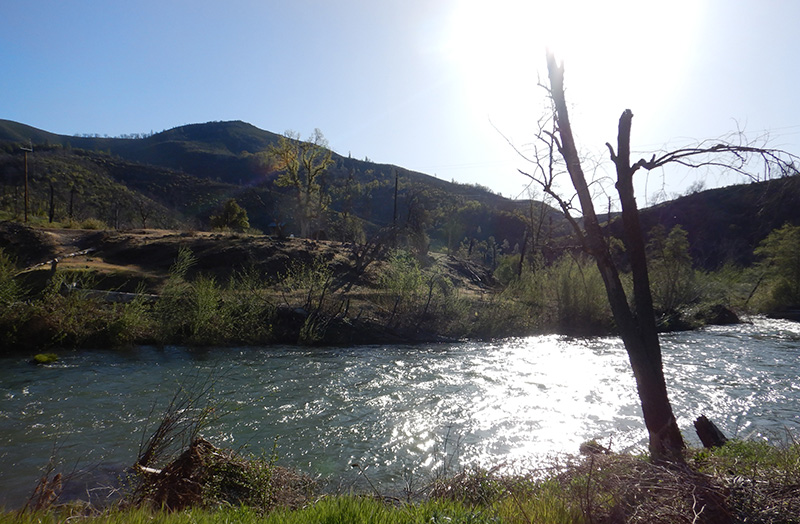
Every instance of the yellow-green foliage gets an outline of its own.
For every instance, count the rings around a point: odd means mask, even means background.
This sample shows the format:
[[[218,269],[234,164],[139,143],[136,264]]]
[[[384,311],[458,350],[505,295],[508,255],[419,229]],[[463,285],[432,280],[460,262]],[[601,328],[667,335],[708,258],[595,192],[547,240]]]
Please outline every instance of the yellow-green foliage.
[[[21,297],[22,293],[22,288],[16,276],[17,270],[16,264],[14,260],[0,248],[0,307],[7,307]]]
[[[327,287],[330,284],[333,273],[327,263],[322,258],[315,258],[308,263],[298,260],[292,260],[285,271],[281,276],[280,281],[280,285],[289,293],[299,293],[306,297],[310,301],[319,296]]]
[[[107,224],[101,220],[96,218],[89,218],[84,220],[80,224],[80,228],[90,230],[99,230],[108,228]]]
[[[137,290],[136,295],[130,302],[123,304],[114,304],[112,318],[108,326],[109,340],[110,344],[124,346],[139,341],[150,340],[155,323],[151,313],[151,306],[145,301],[144,288],[140,286]]]
[[[648,264],[650,284],[654,306],[658,311],[667,312],[676,311],[697,301],[700,297],[695,280],[695,275],[692,265],[692,260],[689,250],[688,233],[679,225],[674,226],[667,235],[664,226],[658,225],[650,231],[650,240],[647,247],[648,255]]]
[[[756,255],[762,257],[761,268],[768,279],[769,299],[765,304],[764,309],[769,310],[774,310],[789,306],[800,305],[800,226],[794,226],[787,224],[782,227],[771,232],[761,243],[755,251]]]
[[[212,228],[222,230],[246,231],[250,228],[249,219],[246,210],[241,207],[235,199],[228,199],[223,205],[219,213],[210,217],[210,223]]]
[[[791,484],[800,483],[800,444],[794,443],[783,445],[760,441],[731,440],[721,447],[713,450],[702,450],[695,454],[694,460],[701,470],[714,475],[725,475],[738,476],[755,481],[777,482]]]
[[[528,493],[520,494],[511,493],[494,505],[500,522],[517,524],[540,523],[579,524],[585,522],[578,500],[566,497],[562,487],[555,481],[548,480],[541,483]]]
[[[543,277],[549,285],[547,290],[555,306],[557,324],[567,331],[573,330],[579,332],[586,330],[592,332],[609,324],[609,312],[607,298],[604,285],[599,272],[594,262],[585,257],[575,257],[566,255],[544,271]]]
[[[266,284],[265,280],[253,267],[249,267],[233,273],[227,287],[226,300],[227,314],[234,326],[234,331],[241,341],[247,343],[263,342],[270,339],[272,328],[271,320],[274,312],[274,306],[266,299],[264,291]]]
[[[381,287],[388,292],[395,304],[395,309],[407,310],[413,308],[420,298],[423,286],[423,273],[416,258],[409,251],[395,251],[389,258],[387,267],[381,278]]]
[[[0,513],[0,523],[55,523],[59,522],[176,524],[223,522],[280,524],[333,523],[420,523],[526,524],[530,523],[579,524],[597,522],[660,523],[691,522],[755,522],[800,523],[800,496],[796,488],[800,480],[800,445],[793,443],[775,446],[767,443],[733,441],[718,449],[689,451],[686,463],[670,464],[649,462],[646,457],[602,453],[553,463],[546,473],[540,471],[529,474],[506,474],[493,470],[470,468],[450,477],[438,478],[425,489],[422,501],[401,503],[399,499],[377,499],[373,496],[329,495],[310,503],[274,506],[270,498],[267,508],[210,503],[204,507],[172,512],[154,510],[147,507],[112,508],[87,518],[82,507],[54,507],[46,511]]]
[[[188,280],[187,274],[197,261],[189,249],[181,249],[170,271],[170,275],[155,307],[155,320],[161,342],[177,341],[198,344],[221,344],[235,340],[245,342],[267,342],[271,332],[270,320],[274,307],[264,299],[262,291],[267,284],[252,268],[234,273],[227,286],[222,286],[213,277],[200,275]],[[290,279],[296,285],[298,279],[306,283],[310,277],[304,272],[298,269]]]

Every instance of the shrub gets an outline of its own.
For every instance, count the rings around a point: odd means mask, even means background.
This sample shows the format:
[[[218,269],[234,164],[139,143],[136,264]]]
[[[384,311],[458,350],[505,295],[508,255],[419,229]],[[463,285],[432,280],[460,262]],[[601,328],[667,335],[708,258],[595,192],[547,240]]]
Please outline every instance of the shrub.
[[[502,284],[507,286],[514,281],[518,277],[519,271],[520,255],[517,254],[513,255],[504,255],[500,257],[498,265],[494,272],[494,277]]]
[[[227,199],[223,205],[219,213],[210,217],[210,223],[212,228],[221,230],[228,229],[236,231],[247,231],[250,227],[247,211],[241,207],[235,199]]]
[[[321,258],[315,258],[308,262],[293,260],[281,276],[280,281],[284,302],[290,307],[301,307],[307,311],[314,309],[321,310],[326,293],[332,282],[333,272],[326,262]]]
[[[692,265],[692,260],[689,250],[688,233],[679,225],[675,225],[667,235],[663,226],[659,225],[650,231],[651,239],[647,246],[650,283],[654,306],[657,311],[664,313],[675,312],[697,301],[700,297],[695,279],[695,275]]]
[[[98,230],[107,229],[107,224],[101,220],[96,218],[89,218],[80,222],[80,228],[90,230]]]
[[[550,301],[554,302],[555,320],[562,332],[570,334],[592,334],[609,330],[611,322],[607,297],[602,278],[595,264],[587,258],[582,256],[575,257],[569,254],[563,256],[551,266],[547,268],[540,277],[544,279],[545,291],[550,297]]]
[[[755,253],[763,259],[760,265],[764,275],[768,280],[768,298],[763,307],[767,312],[778,310],[789,307],[800,305],[800,226],[794,226],[787,224],[773,231],[761,242]]]
[[[264,290],[267,284],[252,266],[243,270],[234,272],[229,282],[226,293],[227,311],[232,323],[233,332],[239,340],[246,343],[269,342],[272,336],[272,321],[275,311],[274,305],[268,300]]]
[[[186,279],[186,275],[190,268],[196,263],[196,259],[188,248],[181,248],[178,252],[177,257],[170,269],[169,276],[162,290],[161,295],[155,307],[155,316],[158,323],[157,330],[157,337],[162,343],[175,340],[187,335],[190,322],[189,315],[189,297],[191,290],[191,285]]]
[[[0,247],[0,306],[6,307],[20,299],[23,294],[23,290],[19,281],[16,277],[17,269],[15,261]]]
[[[397,313],[406,313],[413,309],[420,296],[423,285],[423,275],[416,258],[408,251],[399,250],[392,253],[388,260],[388,265],[381,277],[380,283],[382,288],[388,292],[393,302],[393,316]]]

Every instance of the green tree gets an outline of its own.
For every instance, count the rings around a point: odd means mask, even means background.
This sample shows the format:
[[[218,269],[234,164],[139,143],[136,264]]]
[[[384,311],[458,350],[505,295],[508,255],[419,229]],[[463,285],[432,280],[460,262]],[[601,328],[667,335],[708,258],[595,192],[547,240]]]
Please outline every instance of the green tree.
[[[315,129],[308,141],[302,141],[298,133],[288,131],[279,139],[278,144],[270,147],[267,156],[270,168],[280,172],[275,182],[277,186],[291,188],[295,193],[296,216],[300,226],[300,236],[307,237],[320,226],[319,222],[329,203],[329,197],[322,188],[321,181],[328,167],[333,163],[332,153],[328,147],[328,143],[319,129]]]
[[[697,300],[698,296],[689,248],[688,233],[679,225],[674,226],[668,234],[662,225],[658,225],[650,231],[650,239],[647,246],[651,288],[655,310],[663,313],[674,312],[687,305]]]
[[[239,206],[235,199],[232,198],[225,201],[219,214],[210,217],[210,223],[213,229],[231,229],[237,231],[243,231],[249,229],[250,225],[246,210]]]
[[[760,244],[754,253],[763,259],[761,264],[769,281],[771,289],[771,302],[767,308],[774,310],[800,305],[800,226],[793,226],[787,223],[780,228],[772,231]]]

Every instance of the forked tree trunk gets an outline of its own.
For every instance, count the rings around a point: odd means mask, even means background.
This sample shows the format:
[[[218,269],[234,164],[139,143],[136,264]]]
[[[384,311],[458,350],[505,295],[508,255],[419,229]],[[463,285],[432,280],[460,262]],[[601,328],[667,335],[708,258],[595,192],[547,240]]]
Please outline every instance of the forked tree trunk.
[[[564,160],[581,205],[584,222],[584,232],[578,231],[586,249],[595,260],[604,282],[612,312],[629,357],[642,407],[645,424],[649,433],[649,447],[653,460],[681,460],[681,452],[685,446],[668,398],[662,365],[661,350],[656,328],[645,255],[645,247],[632,185],[632,175],[635,170],[630,167],[629,142],[632,113],[627,109],[620,119],[617,155],[611,154],[617,166],[618,180],[616,184],[622,206],[626,248],[631,260],[634,284],[634,311],[630,306],[597,218],[571,130],[564,94],[563,69],[557,65],[553,54],[548,54],[548,68],[558,134],[560,138],[558,149]]]

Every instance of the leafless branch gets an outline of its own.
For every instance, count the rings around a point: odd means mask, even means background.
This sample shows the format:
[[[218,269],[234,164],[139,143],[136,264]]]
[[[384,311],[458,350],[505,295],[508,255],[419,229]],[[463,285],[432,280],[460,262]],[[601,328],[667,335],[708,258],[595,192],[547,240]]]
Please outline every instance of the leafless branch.
[[[653,154],[649,160],[643,158],[632,165],[632,170],[636,172],[640,168],[651,170],[666,166],[668,164],[676,164],[693,169],[705,167],[716,167],[733,171],[756,181],[771,179],[776,169],[781,177],[797,173],[795,163],[799,157],[782,150],[755,146],[751,143],[739,143],[719,142],[709,145],[699,144],[698,146],[681,148],[659,154]],[[750,168],[753,159],[759,159],[763,166],[763,177],[755,176]],[[612,161],[615,157],[614,152],[610,144],[606,144],[611,153]]]

